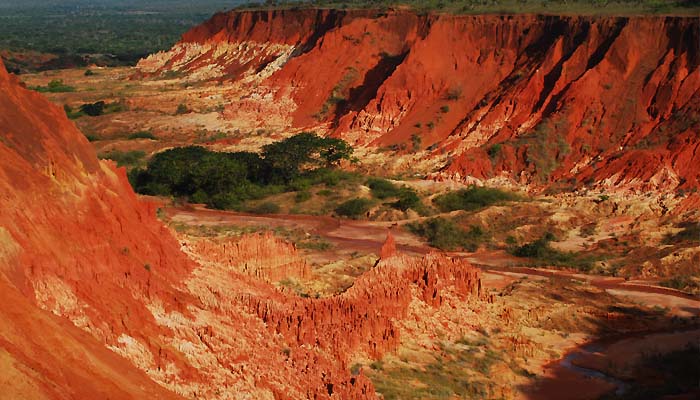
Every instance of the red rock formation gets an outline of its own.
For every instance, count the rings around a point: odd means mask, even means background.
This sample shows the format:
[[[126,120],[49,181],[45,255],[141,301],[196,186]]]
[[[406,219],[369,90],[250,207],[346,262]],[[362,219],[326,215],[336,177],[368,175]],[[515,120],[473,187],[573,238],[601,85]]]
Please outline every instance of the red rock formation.
[[[382,246],[380,252],[380,258],[384,260],[396,255],[396,245],[395,240],[390,230],[387,234],[387,237],[384,244]]]
[[[430,254],[420,259],[396,255],[380,262],[375,268],[358,278],[352,287],[342,294],[330,298],[272,301],[252,296],[242,296],[242,301],[265,321],[267,325],[293,342],[310,345],[317,345],[331,352],[341,360],[346,360],[359,350],[375,358],[381,357],[385,352],[393,350],[400,342],[399,332],[393,321],[407,317],[409,304],[413,299],[414,289],[420,296],[420,300],[437,307],[442,304],[444,291],[448,291],[463,299],[471,296],[475,299],[482,298],[480,271],[463,260],[454,260],[439,254]]]
[[[233,102],[225,114],[231,118],[250,119],[263,126],[270,120],[286,121],[289,128],[312,128],[346,138],[357,145],[380,146],[407,144],[405,152],[411,151],[411,135],[419,135],[424,152],[414,158],[442,160],[434,178],[452,178],[470,182],[507,181],[541,187],[558,182],[560,186],[588,184],[645,191],[698,188],[700,184],[700,32],[698,18],[654,17],[605,17],[416,15],[406,11],[373,12],[369,11],[338,12],[306,10],[277,12],[233,12],[219,15],[189,33],[169,52],[158,55],[158,71],[166,71],[175,60],[193,59],[174,68],[201,77],[199,71],[217,64],[218,78],[237,80],[251,94]],[[240,52],[228,52],[228,58],[210,56],[211,48],[241,47],[279,47],[274,64],[262,56],[254,59]],[[155,61],[143,61],[143,69]],[[228,64],[235,72],[225,73]],[[271,108],[271,102],[285,105]]]
[[[310,277],[310,269],[305,259],[298,256],[295,245],[276,238],[270,231],[263,234],[254,234],[244,235],[239,238],[213,239],[199,239],[187,244],[187,251],[195,256],[197,261],[219,263],[231,268],[241,273],[269,282],[276,282],[291,277],[306,279]]]

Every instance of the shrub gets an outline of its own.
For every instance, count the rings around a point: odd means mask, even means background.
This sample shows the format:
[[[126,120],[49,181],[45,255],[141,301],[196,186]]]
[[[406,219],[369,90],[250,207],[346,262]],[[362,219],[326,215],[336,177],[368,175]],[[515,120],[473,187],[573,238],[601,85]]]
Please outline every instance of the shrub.
[[[416,151],[420,150],[422,141],[421,137],[417,134],[412,134],[411,139],[413,150]]]
[[[430,245],[439,249],[451,251],[461,249],[469,251],[474,251],[489,237],[483,229],[477,226],[471,226],[468,231],[460,227],[452,220],[441,217],[429,219],[423,222],[412,223],[408,225],[410,231],[426,239]]]
[[[308,191],[301,191],[297,193],[296,194],[294,199],[296,203],[302,203],[309,200],[312,196],[310,192]]]
[[[385,199],[389,198],[396,197],[400,194],[400,188],[391,182],[385,179],[379,178],[369,178],[366,182],[366,184],[371,190],[372,195],[376,198],[381,199]]]
[[[355,198],[347,201],[339,205],[334,211],[339,215],[352,218],[356,218],[366,213],[371,209],[372,203],[370,200],[362,198]]]
[[[443,113],[448,113],[450,109],[449,106],[445,105],[440,107],[440,111]]]
[[[392,207],[396,208],[402,211],[406,211],[409,209],[414,209],[418,207],[421,203],[420,199],[416,192],[409,188],[402,188],[396,202],[392,204]]]
[[[44,93],[52,93],[71,92],[75,92],[75,88],[71,86],[64,84],[63,80],[52,80],[44,87],[38,86],[40,87],[34,87],[31,89]]]
[[[99,101],[94,103],[87,103],[80,106],[80,112],[86,115],[93,117],[103,115],[106,103],[103,101]]]
[[[249,210],[253,213],[258,214],[276,214],[280,212],[280,208],[277,204],[270,202],[264,202]]]
[[[447,95],[447,99],[452,101],[459,100],[462,96],[462,88],[460,87],[453,87],[448,90]]]
[[[500,154],[502,149],[502,145],[500,144],[494,144],[488,148],[487,153],[489,157],[492,161],[496,159]]]
[[[157,139],[151,132],[147,131],[138,131],[140,132],[133,133],[128,136],[129,141],[130,140],[143,139],[157,140]]]
[[[579,256],[581,255],[571,252],[563,252],[551,247],[550,243],[555,239],[554,235],[548,232],[539,239],[515,248],[511,251],[514,256],[518,257],[535,259],[536,261],[553,266],[561,266],[572,267],[587,272],[593,268],[593,257]]]
[[[433,200],[439,209],[444,212],[449,212],[457,210],[473,211],[495,204],[502,203],[508,201],[515,201],[521,198],[513,193],[503,191],[498,189],[472,186],[470,188],[444,194],[437,197]]]
[[[88,69],[84,72],[84,76],[94,76],[95,74],[92,70]]]

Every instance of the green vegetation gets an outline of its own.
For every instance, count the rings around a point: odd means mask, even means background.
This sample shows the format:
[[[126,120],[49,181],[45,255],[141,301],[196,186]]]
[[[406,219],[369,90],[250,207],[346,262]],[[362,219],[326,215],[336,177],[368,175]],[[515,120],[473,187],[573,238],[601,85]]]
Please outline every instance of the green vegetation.
[[[309,240],[296,242],[296,245],[298,249],[314,250],[319,251],[324,251],[329,250],[333,248],[333,244],[317,237]]]
[[[413,151],[417,151],[420,150],[422,141],[421,136],[417,134],[413,134],[411,135],[411,139],[413,150]]]
[[[502,149],[502,145],[500,144],[494,144],[488,148],[487,153],[492,162],[501,154]]]
[[[591,271],[595,259],[591,256],[583,256],[577,253],[560,251],[552,247],[550,243],[555,240],[554,235],[548,232],[539,239],[529,243],[511,249],[511,253],[516,257],[529,258],[535,260],[538,264],[542,265],[565,267],[571,267],[586,272]]]
[[[99,141],[101,138],[95,135],[91,134],[85,134],[86,139],[90,142],[92,142]]]
[[[130,181],[137,192],[144,194],[182,197],[197,203],[204,203],[213,208],[226,209],[240,209],[244,201],[257,199],[287,191],[301,191],[320,183],[332,186],[343,180],[352,178],[353,174],[332,169],[340,160],[349,158],[353,149],[341,140],[321,138],[312,133],[306,132],[264,147],[262,157],[256,153],[242,152],[231,153],[210,151],[202,147],[192,146],[170,149],[155,155],[148,163],[147,168],[132,170],[129,175]],[[251,212],[270,213],[279,212],[279,206],[263,203],[250,210]]]
[[[458,86],[456,86],[449,89],[446,96],[447,100],[454,101],[458,100],[463,97],[462,96],[462,88]]]
[[[95,63],[102,65],[131,65],[146,55],[170,48],[188,29],[201,23],[212,16],[217,11],[229,8],[242,2],[238,0],[201,0],[194,2],[187,0],[154,0],[146,2],[134,0],[28,0],[19,2],[11,1],[0,2],[0,48],[16,51],[34,50],[39,52],[54,54],[57,58],[39,67],[43,69],[49,69],[85,66]],[[22,70],[32,70],[31,66],[18,63]]]
[[[356,218],[361,216],[365,214],[369,211],[373,204],[372,200],[361,198],[356,198],[344,202],[337,207],[335,211],[338,215],[352,218]]]
[[[86,103],[81,105],[77,111],[67,104],[64,105],[64,110],[69,119],[76,119],[85,116],[95,117],[106,114],[125,111],[127,109],[122,102],[107,103],[103,101],[99,101],[94,103]]]
[[[128,151],[111,150],[107,152],[99,154],[98,157],[101,159],[108,159],[112,160],[116,162],[119,167],[123,166],[132,167],[140,165],[140,164],[146,155],[146,153],[138,150]]]
[[[144,139],[157,140],[157,138],[151,132],[147,131],[141,131],[130,134],[128,137],[129,140]]]
[[[521,138],[521,144],[527,146],[526,156],[526,160],[529,165],[534,167],[534,171],[539,179],[543,182],[548,181],[551,175],[570,152],[570,147],[561,133],[568,122],[562,119],[553,124],[551,120],[544,120],[536,127],[532,133]]]
[[[340,81],[334,86],[328,98],[324,103],[320,111],[314,116],[319,120],[325,119],[331,110],[335,109],[339,105],[347,101],[349,87],[354,81],[358,79],[359,75],[358,71],[353,67],[348,67]]]
[[[341,160],[350,160],[354,149],[343,140],[332,138],[322,138],[311,132],[304,132],[284,140],[264,146],[262,154],[264,159],[275,173],[274,175],[288,181],[299,176],[301,169],[312,169],[320,167],[332,168],[338,165]]]
[[[412,223],[408,225],[409,231],[426,239],[431,246],[442,250],[453,251],[457,250],[476,251],[480,245],[489,239],[489,235],[479,226],[471,226],[467,231],[452,220],[441,217],[429,219],[425,221]]]
[[[277,204],[270,202],[264,202],[250,209],[249,211],[255,214],[276,214],[280,212],[280,208]]]
[[[398,400],[413,399],[478,399],[497,398],[493,386],[488,376],[495,365],[504,362],[502,354],[486,349],[481,345],[474,346],[457,342],[456,344],[441,344],[441,349],[434,360],[424,365],[393,364],[383,363],[380,368],[374,368],[370,365],[369,375],[375,385],[377,392],[383,395],[384,399],[394,399]]]
[[[397,199],[397,201],[389,205],[394,208],[402,211],[406,211],[409,209],[420,210],[422,211],[423,206],[419,197],[415,190],[406,186],[399,187],[385,179],[377,178],[371,178],[367,180],[366,184],[371,190],[373,197],[382,200],[393,198]]]
[[[512,193],[493,188],[471,186],[470,188],[444,194],[436,197],[433,201],[438,208],[443,212],[449,212],[459,210],[471,211],[478,210],[491,205],[503,203],[509,201],[516,201],[520,200],[520,196]]]
[[[75,87],[71,86],[65,84],[63,80],[52,80],[45,86],[41,86],[31,87],[30,89],[43,93],[54,93],[71,92],[75,92]]]
[[[307,201],[312,198],[312,194],[308,191],[305,190],[297,192],[294,199],[296,203],[302,203]]]

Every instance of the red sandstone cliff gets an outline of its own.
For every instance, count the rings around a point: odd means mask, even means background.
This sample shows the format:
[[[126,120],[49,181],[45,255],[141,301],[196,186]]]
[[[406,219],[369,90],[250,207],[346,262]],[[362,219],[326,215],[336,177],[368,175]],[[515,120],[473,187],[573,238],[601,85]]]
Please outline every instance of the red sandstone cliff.
[[[397,347],[401,339],[397,325],[401,320],[420,320],[409,305],[451,309],[453,302],[480,302],[480,272],[467,263],[433,255],[418,260],[384,252],[385,259],[343,294],[323,299],[305,299],[277,290],[265,280],[277,278],[280,272],[305,275],[309,269],[293,248],[267,235],[253,235],[216,247],[213,242],[191,246],[179,243],[155,217],[154,208],[138,200],[126,182],[124,170],[97,160],[88,142],[59,109],[34,92],[24,89],[0,67],[0,194],[0,366],[13,378],[2,391],[19,398],[177,398],[179,394],[186,398],[376,399],[372,383],[362,374],[352,375],[347,364],[354,355],[378,356]],[[182,251],[200,251],[195,263]]]
[[[221,13],[187,34],[172,50],[141,61],[140,68],[152,74],[175,69],[194,79],[216,78],[230,82],[232,102],[224,116],[239,120],[251,119],[260,127],[280,120],[290,129],[318,129],[370,147],[397,145],[400,153],[413,153],[412,135],[421,139],[413,159],[426,162],[437,179],[454,178],[470,182],[500,181],[541,187],[555,183],[567,188],[589,185],[646,191],[696,188],[700,187],[700,20],[696,18],[656,17],[605,17],[417,15],[404,11],[377,12],[370,11],[292,10]]]

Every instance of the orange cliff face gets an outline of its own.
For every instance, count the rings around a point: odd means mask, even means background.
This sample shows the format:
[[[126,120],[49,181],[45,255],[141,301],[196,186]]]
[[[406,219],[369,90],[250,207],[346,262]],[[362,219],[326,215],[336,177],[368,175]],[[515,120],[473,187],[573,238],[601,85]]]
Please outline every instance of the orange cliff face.
[[[260,128],[281,123],[284,129],[316,129],[370,148],[393,146],[402,154],[425,165],[434,178],[480,183],[489,181],[543,187],[557,182],[561,185],[630,189],[635,191],[693,189],[700,187],[700,21],[696,18],[666,17],[605,17],[417,15],[406,11],[251,11],[220,14],[190,32],[171,50],[143,60],[138,67],[153,74],[173,70],[192,80],[214,78],[228,82],[231,91],[224,117],[249,121]]]
[[[3,377],[3,393],[13,398],[41,399],[58,398],[178,398],[174,394],[157,385],[128,361],[108,349],[104,343],[116,343],[117,337],[129,327],[148,325],[147,309],[136,306],[135,296],[146,297],[160,290],[162,278],[151,278],[142,265],[148,261],[164,275],[185,271],[188,265],[167,254],[169,249],[177,250],[177,243],[166,239],[156,245],[165,230],[150,217],[152,210],[138,202],[126,185],[124,173],[98,161],[86,140],[66,118],[63,111],[50,104],[39,94],[22,89],[16,79],[8,74],[0,62],[0,179],[0,294],[0,348]],[[55,315],[68,317],[71,322]]]
[[[487,298],[481,291],[480,272],[467,263],[435,255],[413,260],[393,253],[342,294],[330,298],[306,299],[276,289],[266,281],[287,274],[305,276],[309,268],[293,247],[267,235],[250,235],[236,242],[192,244],[180,243],[155,217],[154,207],[137,199],[126,181],[124,170],[97,160],[88,142],[59,109],[0,69],[0,188],[0,298],[0,366],[13,378],[3,383],[3,390],[18,398],[179,398],[259,398],[376,399],[373,385],[363,373],[352,374],[347,363],[355,357],[378,357],[401,344],[400,321],[421,319],[415,308],[450,310],[455,302],[477,306]]]

